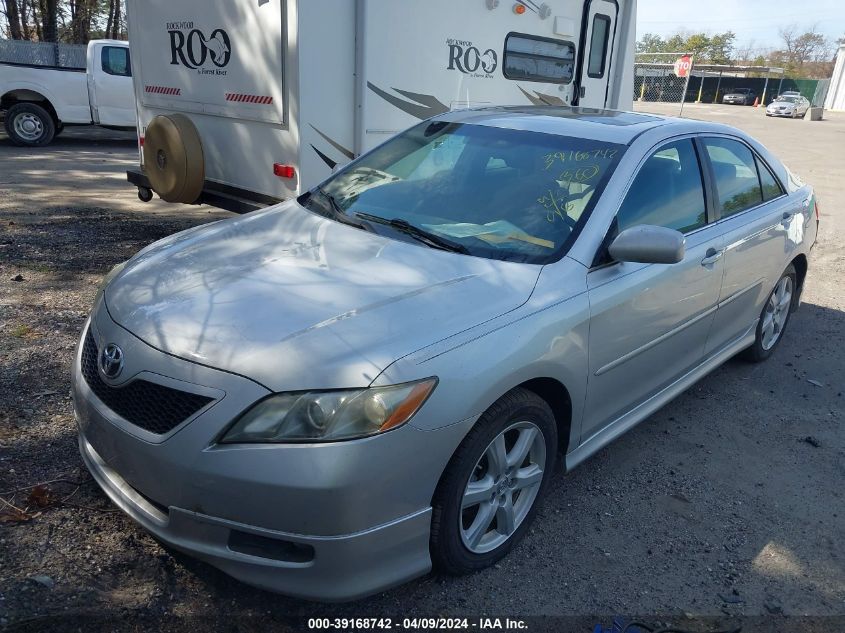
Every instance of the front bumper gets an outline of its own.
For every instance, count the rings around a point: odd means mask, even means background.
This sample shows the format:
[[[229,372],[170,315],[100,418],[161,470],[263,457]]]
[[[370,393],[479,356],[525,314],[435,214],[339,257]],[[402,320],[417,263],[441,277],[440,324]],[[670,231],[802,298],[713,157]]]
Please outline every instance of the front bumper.
[[[352,441],[322,444],[216,445],[215,440],[235,417],[270,392],[248,379],[172,357],[150,347],[113,322],[100,301],[89,326],[99,347],[114,342],[124,351],[126,384],[139,377],[189,390],[205,390],[216,398],[213,404],[165,435],[155,436],[136,427],[107,408],[90,389],[80,369],[82,344],[74,362],[72,383],[81,454],[93,477],[116,505],[163,542],[206,561],[248,584],[304,598],[332,601],[349,600],[377,592],[427,572],[431,566],[428,548],[432,497],[443,470],[475,418],[428,432],[408,425],[379,436]]]
[[[80,451],[88,470],[113,503],[162,542],[178,550],[205,561],[243,582],[261,588],[303,598],[330,601],[353,600],[396,585],[423,574],[432,569],[428,549],[431,509],[427,508],[416,513],[359,533],[329,537],[314,537],[269,530],[174,507],[165,510],[149,501],[106,464],[81,433],[79,439]]]
[[[782,117],[786,117],[791,118],[795,116],[795,111],[773,111],[767,110],[766,113],[769,116]]]

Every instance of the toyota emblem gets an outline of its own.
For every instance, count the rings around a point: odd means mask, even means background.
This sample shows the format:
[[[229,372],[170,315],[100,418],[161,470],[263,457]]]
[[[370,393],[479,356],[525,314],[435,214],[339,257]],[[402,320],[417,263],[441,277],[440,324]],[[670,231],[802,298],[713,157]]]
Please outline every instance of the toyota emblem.
[[[117,378],[122,372],[124,364],[124,357],[122,349],[114,343],[109,343],[103,350],[100,356],[100,369],[105,377],[112,379]]]

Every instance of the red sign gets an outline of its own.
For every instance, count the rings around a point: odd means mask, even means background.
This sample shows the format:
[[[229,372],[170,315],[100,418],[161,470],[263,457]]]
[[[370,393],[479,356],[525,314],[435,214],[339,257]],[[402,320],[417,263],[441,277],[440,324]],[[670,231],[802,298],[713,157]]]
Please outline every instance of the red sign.
[[[684,55],[676,60],[673,67],[674,73],[677,76],[681,78],[687,77],[691,70],[692,66],[692,58],[688,55]]]

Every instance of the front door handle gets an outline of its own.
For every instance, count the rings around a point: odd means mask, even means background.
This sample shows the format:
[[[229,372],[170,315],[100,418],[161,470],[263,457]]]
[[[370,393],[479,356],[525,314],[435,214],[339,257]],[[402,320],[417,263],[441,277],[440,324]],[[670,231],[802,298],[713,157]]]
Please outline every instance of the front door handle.
[[[701,261],[701,265],[706,267],[714,264],[724,255],[724,251],[711,248],[707,250],[704,258]]]

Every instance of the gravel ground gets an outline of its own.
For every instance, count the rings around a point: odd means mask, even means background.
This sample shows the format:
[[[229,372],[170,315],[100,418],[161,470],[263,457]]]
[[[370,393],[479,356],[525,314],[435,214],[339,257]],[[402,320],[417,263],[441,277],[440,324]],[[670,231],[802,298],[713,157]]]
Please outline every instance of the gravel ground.
[[[684,115],[729,122],[749,130],[778,153],[820,192],[823,225],[801,310],[795,316],[782,346],[768,362],[755,366],[732,360],[571,474],[557,476],[529,536],[496,567],[462,579],[432,575],[355,604],[319,606],[248,588],[213,568],[165,548],[115,510],[86,473],[77,452],[68,377],[73,350],[100,279],[107,270],[148,243],[174,232],[229,215],[209,208],[140,203],[122,175],[137,160],[134,139],[126,134],[70,130],[49,148],[24,152],[0,138],[0,505],[0,626],[15,630],[263,629],[273,624],[305,629],[305,617],[508,616],[567,616],[562,620],[529,620],[531,630],[591,631],[598,621],[610,625],[612,614],[639,614],[652,621],[677,621],[697,631],[747,615],[744,631],[845,631],[845,432],[842,427],[845,410],[845,295],[844,291],[845,115],[818,123],[768,119],[752,108],[691,106]]]

